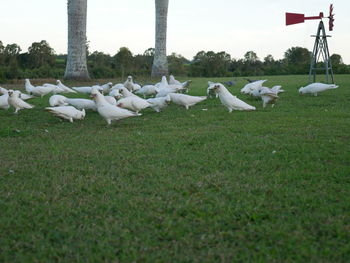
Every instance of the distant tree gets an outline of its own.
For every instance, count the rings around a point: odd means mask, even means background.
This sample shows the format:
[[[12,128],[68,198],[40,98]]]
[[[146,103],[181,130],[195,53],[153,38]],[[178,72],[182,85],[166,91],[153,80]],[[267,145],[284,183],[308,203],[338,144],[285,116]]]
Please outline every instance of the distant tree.
[[[171,74],[178,75],[186,75],[186,70],[185,65],[189,63],[189,62],[186,58],[179,54],[173,53],[169,56],[168,57],[169,71]]]
[[[151,76],[156,77],[162,76],[168,74],[168,65],[166,51],[167,29],[167,24],[168,4],[169,0],[155,0],[156,19],[155,42],[155,50]]]
[[[245,75],[262,75],[263,73],[263,65],[256,53],[253,51],[249,51],[245,53],[243,62],[244,64],[242,71],[244,74]]]
[[[246,52],[244,56],[244,60],[249,63],[254,63],[258,61],[259,59],[257,55],[254,51],[250,51]]]
[[[115,68],[116,68],[118,73],[121,75],[121,76],[123,80],[126,76],[126,74],[130,75],[132,70],[133,62],[133,55],[130,50],[126,47],[121,47],[117,53],[114,57]]]
[[[21,48],[16,44],[8,44],[4,49],[3,53],[4,55],[5,64],[8,65],[12,63],[16,63],[17,65],[17,59],[21,51]]]
[[[273,75],[277,72],[278,68],[276,66],[277,63],[276,62],[271,54],[270,54],[266,56],[263,61],[263,68],[264,74],[269,75]]]
[[[133,59],[133,70],[135,73],[136,71],[138,75],[145,75],[149,76],[149,72],[151,72],[152,68],[153,61],[154,57],[154,48],[147,48],[149,49],[145,50],[143,54],[139,54],[134,56]]]
[[[88,68],[90,73],[93,78],[109,78],[114,77],[116,76],[115,72],[112,67],[112,59],[110,55],[102,52],[95,51],[89,55],[88,58]]]
[[[338,54],[332,54],[330,58],[331,60],[333,71],[334,73],[341,74],[346,74],[350,73],[350,70],[349,66],[345,65],[343,62],[342,57]]]
[[[343,64],[343,62],[342,57],[338,54],[333,54],[330,56],[331,62],[333,66]]]
[[[45,40],[40,41],[42,42],[34,42],[28,49],[28,53],[30,65],[31,68],[35,68],[46,65],[53,66],[55,63],[55,53],[54,51]]]
[[[5,72],[5,78],[10,79],[18,78],[20,75],[20,70],[18,60],[19,54],[20,56],[21,48],[16,44],[9,44],[3,49],[3,53],[4,65],[6,67]]]
[[[273,64],[275,61],[272,55],[271,54],[267,55],[264,59],[264,64],[269,65],[269,64]]]
[[[287,50],[284,55],[284,58],[287,64],[288,70],[290,74],[304,74],[308,73],[311,59],[311,53],[308,49],[300,47],[292,47]]]
[[[231,60],[230,55],[225,52],[220,52],[216,53],[212,51],[204,52],[206,51],[199,51],[194,57],[190,65],[190,76],[216,77],[220,77],[229,75],[229,72],[228,72]]]
[[[73,79],[86,80],[90,79],[87,66],[86,54],[87,52],[86,24],[87,16],[87,0],[68,0],[67,8],[68,12],[68,51],[67,58],[66,71],[64,77],[66,79]]]
[[[144,51],[143,55],[145,56],[154,57],[155,51],[155,49],[153,48],[148,48],[148,49]]]

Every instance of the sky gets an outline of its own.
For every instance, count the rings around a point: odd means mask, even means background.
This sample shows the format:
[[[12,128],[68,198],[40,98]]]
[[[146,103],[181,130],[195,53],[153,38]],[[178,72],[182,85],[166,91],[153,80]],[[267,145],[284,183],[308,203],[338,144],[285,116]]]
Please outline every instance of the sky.
[[[308,16],[315,16],[322,12],[328,17],[330,2],[334,5],[335,22],[333,31],[328,33],[328,19],[324,19],[327,33],[331,36],[328,40],[330,54],[338,54],[342,56],[344,63],[350,64],[350,0],[335,0],[331,2],[323,0],[249,0],[242,1],[227,0],[169,0],[167,40],[167,54],[175,53],[180,54],[188,59],[192,59],[200,50],[217,52],[224,51],[230,54],[232,58],[241,59],[247,51],[254,51],[262,61],[269,53],[276,59],[281,59],[288,48],[299,46],[304,47],[312,51],[314,43],[314,35],[317,30],[318,20],[309,20],[304,23],[289,26],[285,26],[285,12],[302,13]],[[87,29],[87,37],[91,52],[96,50],[112,55],[116,54],[120,47],[128,47],[134,55],[141,54],[147,49],[154,46],[155,36],[155,7],[154,0],[129,0],[125,1],[111,0],[88,0]],[[0,39],[4,45],[15,43],[19,45],[23,52],[27,52],[29,46],[34,42],[47,41],[57,54],[67,54],[67,0],[0,0],[1,5],[0,28]]]

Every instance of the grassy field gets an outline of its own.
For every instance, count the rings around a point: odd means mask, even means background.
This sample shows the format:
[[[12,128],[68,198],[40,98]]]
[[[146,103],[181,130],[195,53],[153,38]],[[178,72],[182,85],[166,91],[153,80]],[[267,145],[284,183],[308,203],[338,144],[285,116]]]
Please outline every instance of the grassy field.
[[[248,103],[257,107],[255,112],[228,112],[217,99],[207,100],[187,110],[172,104],[159,114],[150,109],[143,111],[143,116],[126,119],[107,127],[105,121],[95,112],[88,112],[85,120],[72,123],[61,121],[42,109],[48,105],[48,96],[31,100],[36,107],[32,110],[24,110],[15,116],[12,109],[0,112],[0,262],[350,262],[350,75],[336,75],[335,79],[340,88],[322,93],[317,97],[297,94],[297,89],[306,83],[308,76],[281,76],[267,77],[266,86],[281,84],[286,91],[274,107],[262,108],[262,102],[238,93],[247,81],[240,79],[230,91]],[[205,95],[208,79],[194,78],[190,95]],[[8,88],[24,88],[20,85],[3,85]],[[229,79],[210,79],[216,81],[224,81]]]

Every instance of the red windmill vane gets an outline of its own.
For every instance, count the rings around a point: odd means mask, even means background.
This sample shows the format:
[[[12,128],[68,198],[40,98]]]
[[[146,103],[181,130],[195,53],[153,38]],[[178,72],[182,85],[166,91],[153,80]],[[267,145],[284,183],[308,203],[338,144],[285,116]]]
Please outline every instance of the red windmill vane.
[[[286,13],[286,25],[291,25],[305,22],[305,20],[314,20],[318,19],[321,20],[318,25],[317,34],[312,37],[315,37],[315,42],[313,51],[310,65],[309,78],[310,83],[313,75],[313,83],[316,79],[316,71],[321,69],[325,70],[326,74],[326,80],[328,84],[330,74],[332,82],[333,84],[334,82],[333,72],[329,53],[327,38],[331,36],[327,35],[325,29],[322,19],[327,18],[329,19],[329,31],[333,30],[334,23],[333,4],[331,4],[328,17],[324,17],[323,12],[320,12],[318,16],[313,16],[307,17],[303,14],[295,13]],[[324,62],[324,67],[318,67],[318,63],[321,57]]]

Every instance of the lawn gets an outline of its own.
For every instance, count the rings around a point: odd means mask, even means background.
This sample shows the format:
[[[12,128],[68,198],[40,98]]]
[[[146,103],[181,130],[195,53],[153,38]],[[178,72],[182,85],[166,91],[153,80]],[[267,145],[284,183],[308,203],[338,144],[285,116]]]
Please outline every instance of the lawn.
[[[266,87],[281,84],[285,90],[274,108],[262,108],[262,102],[238,93],[246,82],[241,77],[229,91],[258,109],[253,112],[228,112],[218,99],[209,99],[186,110],[176,105],[171,105],[159,114],[147,108],[142,116],[125,119],[107,127],[106,122],[95,112],[88,112],[85,120],[72,123],[61,121],[42,109],[48,105],[48,97],[31,99],[34,109],[20,111],[18,115],[13,115],[13,108],[8,111],[0,110],[0,262],[264,262],[350,262],[350,75],[336,75],[335,79],[340,88],[322,93],[318,97],[298,94],[297,88],[307,83],[307,76],[267,76]],[[194,78],[189,95],[205,95],[208,79]],[[22,84],[0,85],[9,88],[24,88]],[[225,81],[229,78],[219,78],[212,81]],[[67,82],[71,87],[79,83]]]

